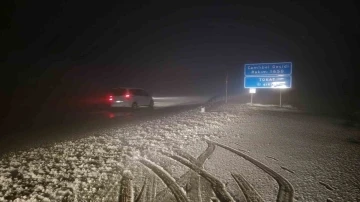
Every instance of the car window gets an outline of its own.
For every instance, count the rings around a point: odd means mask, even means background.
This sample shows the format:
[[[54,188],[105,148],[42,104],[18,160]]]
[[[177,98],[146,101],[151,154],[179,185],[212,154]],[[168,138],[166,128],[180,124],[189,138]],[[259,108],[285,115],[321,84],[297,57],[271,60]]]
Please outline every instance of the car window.
[[[122,88],[117,88],[112,90],[112,94],[115,96],[121,96],[125,94],[126,94],[126,89]]]
[[[142,95],[145,96],[149,96],[149,95],[145,90],[141,90]]]
[[[141,90],[139,89],[130,89],[129,91],[132,95],[137,96],[142,96]]]
[[[148,94],[145,90],[139,89],[129,89],[129,93],[132,95],[137,96],[149,96],[149,92]],[[126,89],[119,89],[121,90],[116,89],[119,95],[120,94],[122,95],[126,93]],[[116,95],[115,92],[114,95]]]

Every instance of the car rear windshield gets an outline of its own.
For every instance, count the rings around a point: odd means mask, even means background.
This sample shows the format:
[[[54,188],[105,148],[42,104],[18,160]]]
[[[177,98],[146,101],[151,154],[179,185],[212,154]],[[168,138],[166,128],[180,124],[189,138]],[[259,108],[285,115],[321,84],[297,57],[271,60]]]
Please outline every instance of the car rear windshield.
[[[112,89],[112,94],[115,96],[122,96],[126,94],[126,89],[124,88],[115,88],[117,89]]]
[[[142,94],[140,89],[129,89],[129,91],[132,95],[137,96],[141,96]]]
[[[130,94],[137,96],[149,96],[149,94],[145,91],[141,89],[129,89]]]

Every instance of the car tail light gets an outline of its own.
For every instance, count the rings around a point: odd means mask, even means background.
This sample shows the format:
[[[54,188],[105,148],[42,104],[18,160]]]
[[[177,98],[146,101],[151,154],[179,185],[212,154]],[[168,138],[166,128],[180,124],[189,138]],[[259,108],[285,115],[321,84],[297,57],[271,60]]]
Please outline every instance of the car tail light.
[[[113,96],[109,96],[109,101],[113,101]]]
[[[125,98],[130,98],[130,94],[125,94]]]

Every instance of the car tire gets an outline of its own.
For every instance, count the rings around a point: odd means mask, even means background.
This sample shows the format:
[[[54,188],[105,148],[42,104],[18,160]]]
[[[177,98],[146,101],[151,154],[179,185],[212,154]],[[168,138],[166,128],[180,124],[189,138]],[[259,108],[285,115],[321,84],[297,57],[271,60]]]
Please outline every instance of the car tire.
[[[154,107],[154,102],[155,101],[151,100],[149,106],[147,106],[151,109],[155,108]]]
[[[138,109],[138,105],[136,102],[132,103],[131,109],[132,108],[134,110]]]

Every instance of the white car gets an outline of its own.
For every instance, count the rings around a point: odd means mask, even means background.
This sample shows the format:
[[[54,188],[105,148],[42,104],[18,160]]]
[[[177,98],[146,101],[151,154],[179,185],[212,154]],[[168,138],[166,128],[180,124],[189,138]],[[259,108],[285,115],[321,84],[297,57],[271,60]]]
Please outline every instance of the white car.
[[[125,88],[121,87],[123,88],[113,88],[108,98],[109,104],[110,102],[110,107],[114,108],[119,107],[123,107],[135,109],[144,106],[151,108],[155,107],[154,106],[154,102],[152,96],[144,90],[139,88]]]

